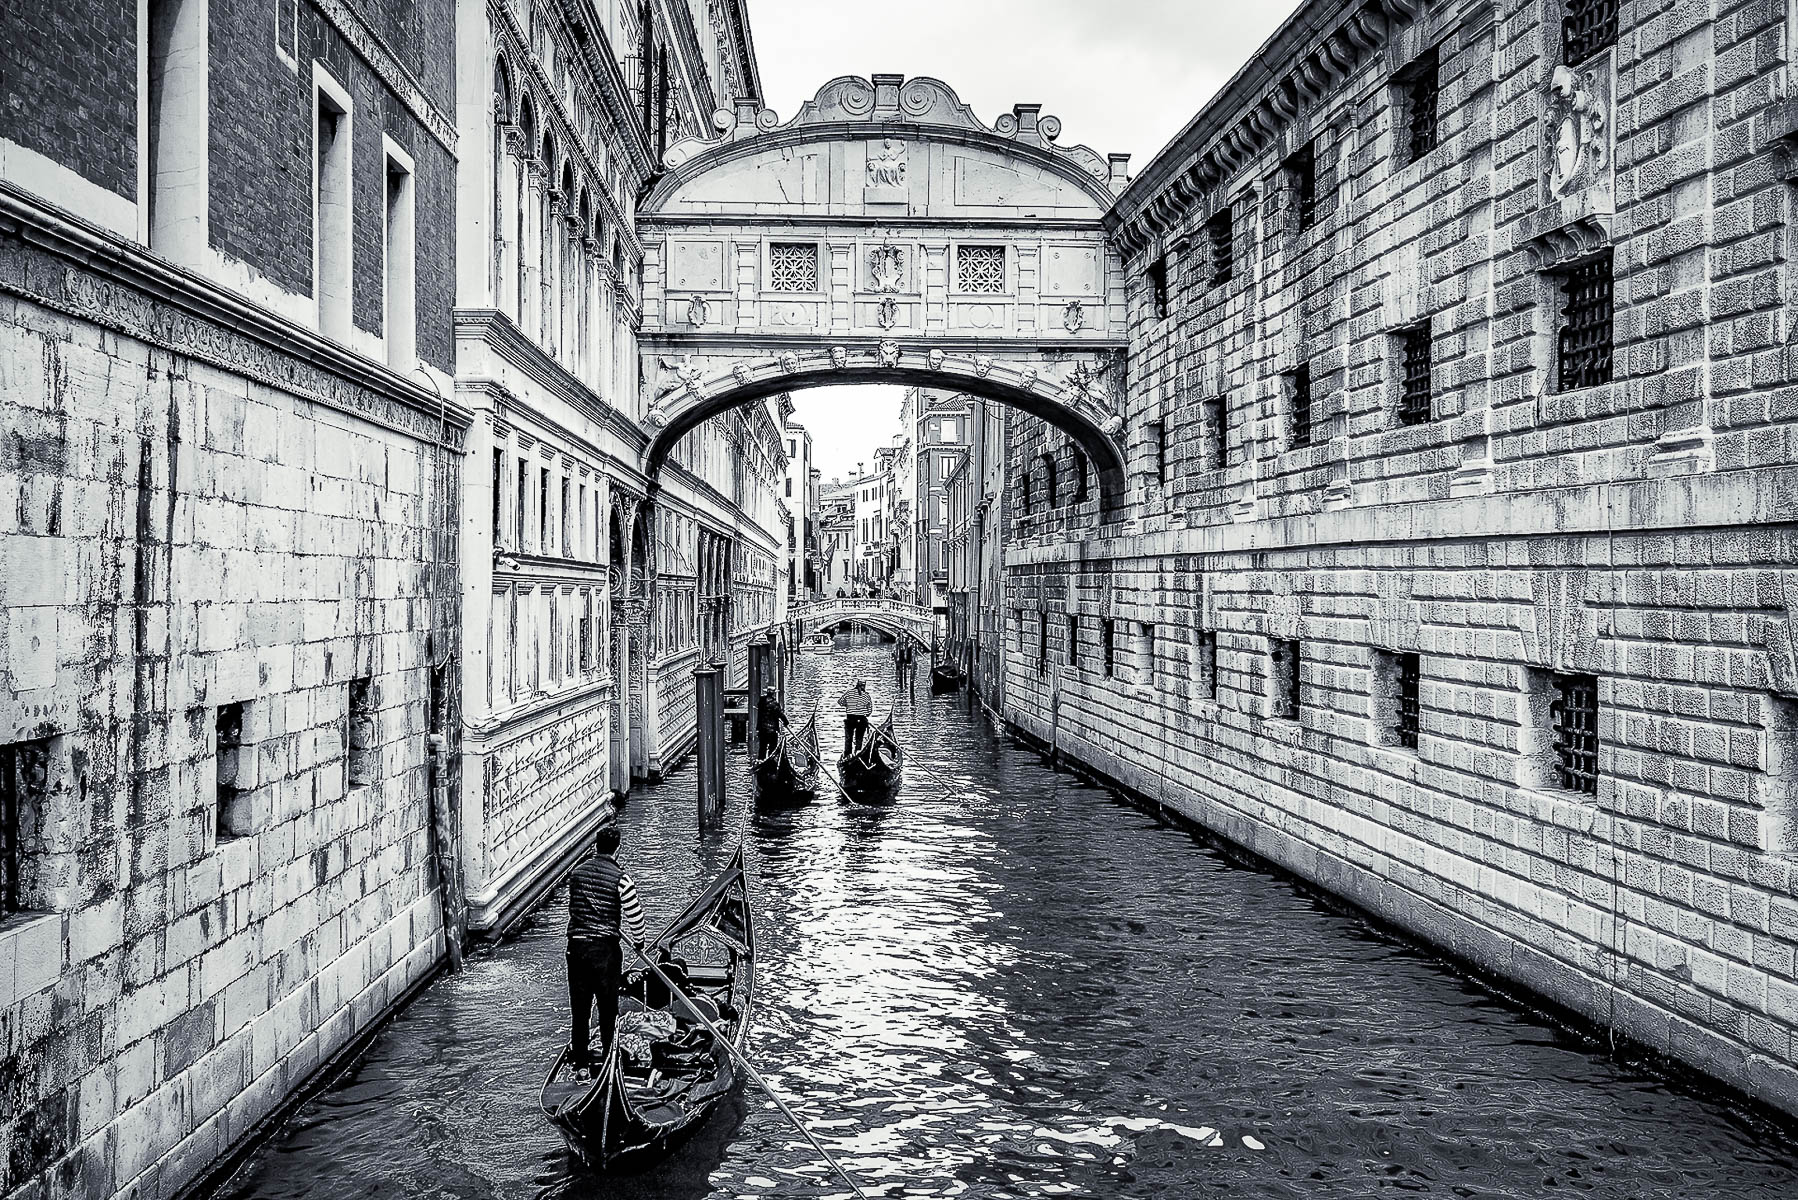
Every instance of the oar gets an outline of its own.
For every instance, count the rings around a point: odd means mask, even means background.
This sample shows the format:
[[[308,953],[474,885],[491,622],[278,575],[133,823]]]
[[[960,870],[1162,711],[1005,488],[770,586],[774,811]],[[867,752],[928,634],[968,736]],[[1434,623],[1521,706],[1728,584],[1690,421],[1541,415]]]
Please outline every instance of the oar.
[[[638,948],[633,946],[633,951],[670,991],[672,995],[680,999],[714,1038],[723,1045],[748,1076],[764,1090],[782,1112],[820,1155],[845,1181],[862,1200],[869,1200],[866,1194],[848,1173],[821,1144],[779,1095],[725,1035],[706,1017],[704,1013],[660,967]]]

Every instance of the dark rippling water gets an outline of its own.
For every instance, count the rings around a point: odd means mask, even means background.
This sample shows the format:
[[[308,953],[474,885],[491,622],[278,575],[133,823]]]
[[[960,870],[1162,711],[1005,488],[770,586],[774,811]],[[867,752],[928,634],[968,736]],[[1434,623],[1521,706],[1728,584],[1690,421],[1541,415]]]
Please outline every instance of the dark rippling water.
[[[754,1058],[871,1195],[998,1197],[1087,1196],[1362,1198],[1395,1191],[1461,1197],[1798,1198],[1798,1159],[1790,1135],[1618,1061],[1272,876],[1243,866],[1046,765],[920,682],[914,698],[898,700],[898,727],[909,752],[905,791],[891,808],[825,802],[750,828],[763,1005],[753,1037]],[[581,1172],[537,1110],[538,1083],[567,1030],[560,895],[519,936],[436,983],[386,1029],[358,1070],[306,1106],[225,1191],[232,1197],[703,1197],[847,1195],[761,1094],[746,1090],[661,1169],[614,1181]],[[657,789],[639,789],[626,809],[623,858],[654,914],[668,917],[728,852],[724,839],[696,841],[691,764]],[[885,709],[894,687],[883,650],[802,655],[790,707],[797,714],[867,673]],[[744,798],[742,760],[734,758],[732,817]],[[840,721],[827,721],[826,758],[840,745]]]

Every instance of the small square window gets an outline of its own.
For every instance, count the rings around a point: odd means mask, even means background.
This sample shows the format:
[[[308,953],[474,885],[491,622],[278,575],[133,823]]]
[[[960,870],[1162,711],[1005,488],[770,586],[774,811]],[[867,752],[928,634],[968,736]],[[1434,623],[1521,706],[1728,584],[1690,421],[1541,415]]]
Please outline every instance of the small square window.
[[[1403,106],[1405,163],[1416,162],[1437,147],[1439,140],[1439,57],[1437,48],[1432,47],[1412,62],[1400,76],[1399,85]]]
[[[1169,312],[1169,269],[1167,256],[1163,256],[1151,263],[1148,269],[1148,276],[1151,287],[1151,302],[1153,315],[1156,320],[1166,319]]]
[[[1310,446],[1312,441],[1312,414],[1310,377],[1308,364],[1300,364],[1286,376],[1290,421],[1290,445],[1294,448]]]
[[[1559,280],[1562,302],[1560,313],[1562,321],[1557,340],[1557,378],[1559,391],[1567,391],[1609,383],[1613,376],[1613,257],[1609,249],[1599,257],[1562,273]]]
[[[1232,209],[1225,207],[1208,219],[1205,225],[1205,232],[1210,250],[1211,264],[1210,280],[1213,286],[1229,282],[1233,275],[1234,241]]]
[[[819,291],[819,252],[817,243],[773,242],[769,249],[769,290],[779,292],[810,293]]]
[[[249,795],[255,784],[252,752],[248,752],[245,734],[247,707],[244,702],[220,705],[214,715],[215,755],[215,838],[221,842],[244,836],[254,832]]]
[[[373,681],[369,676],[350,681],[348,692],[347,719],[347,782],[349,786],[364,786],[374,783],[377,777],[379,752]]]
[[[1420,728],[1419,690],[1420,686],[1420,656],[1415,653],[1376,651],[1373,655],[1373,679],[1374,717],[1378,744],[1414,750],[1418,748]]]
[[[1272,639],[1270,643],[1271,699],[1271,715],[1277,719],[1297,720],[1300,714],[1301,690],[1301,649],[1298,640]]]
[[[1112,678],[1115,674],[1115,623],[1111,618],[1104,618],[1101,623],[1101,652],[1103,673],[1106,678]]]
[[[1308,143],[1287,160],[1286,168],[1291,192],[1295,228],[1299,233],[1307,230],[1315,223],[1318,211],[1318,200],[1315,143]]]
[[[1227,461],[1227,411],[1224,398],[1210,398],[1202,401],[1201,406],[1204,426],[1205,468],[1209,470],[1223,469]]]
[[[1398,416],[1400,425],[1410,426],[1428,423],[1433,417],[1432,374],[1432,331],[1430,321],[1425,321],[1403,331],[1399,336],[1403,371]]]
[[[1599,52],[1615,44],[1618,36],[1618,0],[1566,0],[1562,24],[1562,62],[1570,66],[1576,66]]]
[[[1598,701],[1596,677],[1589,675],[1556,675],[1552,677],[1556,694],[1549,705],[1558,784],[1569,790],[1595,795],[1598,790]]]
[[[1218,693],[1217,657],[1216,631],[1198,626],[1193,632],[1191,656],[1191,671],[1193,700],[1201,702],[1215,701]]]
[[[957,281],[959,289],[964,293],[1001,294],[1006,291],[1006,274],[1005,247],[998,245],[957,245]]]

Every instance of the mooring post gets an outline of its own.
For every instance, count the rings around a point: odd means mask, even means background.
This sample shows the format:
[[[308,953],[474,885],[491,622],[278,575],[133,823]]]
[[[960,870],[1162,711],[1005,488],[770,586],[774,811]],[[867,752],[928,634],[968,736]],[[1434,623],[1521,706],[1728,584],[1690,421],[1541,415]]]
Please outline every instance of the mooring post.
[[[776,689],[777,701],[784,707],[786,702],[788,673],[786,656],[783,652],[779,632],[771,626],[767,635],[769,661],[772,672],[772,684]]]
[[[721,821],[724,800],[724,768],[725,750],[721,668],[716,665],[703,665],[693,670],[695,688],[698,766],[697,777],[698,825],[701,833]]]
[[[751,641],[746,645],[747,665],[747,716],[746,723],[748,751],[753,762],[760,752],[759,728],[760,702],[764,688],[773,684],[773,674],[769,660],[769,647],[767,643]]]

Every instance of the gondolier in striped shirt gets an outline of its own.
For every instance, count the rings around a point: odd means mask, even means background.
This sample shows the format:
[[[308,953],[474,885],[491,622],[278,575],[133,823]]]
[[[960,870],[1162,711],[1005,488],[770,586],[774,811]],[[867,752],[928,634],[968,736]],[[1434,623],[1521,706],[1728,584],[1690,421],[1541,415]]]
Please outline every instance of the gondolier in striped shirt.
[[[596,837],[595,853],[583,861],[570,876],[567,968],[572,1014],[571,1061],[576,1070],[589,1070],[603,1062],[614,1036],[622,972],[621,931],[640,952],[645,939],[643,915],[635,884],[614,859],[621,840],[609,796],[606,812]],[[592,1008],[598,1001],[600,1050],[597,1058],[589,1055]]]
[[[855,686],[844,693],[840,700],[841,706],[846,710],[845,727],[845,744],[847,752],[852,754],[859,750],[869,728],[869,719],[873,710],[872,696],[867,692],[865,680],[857,680]]]

